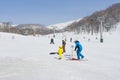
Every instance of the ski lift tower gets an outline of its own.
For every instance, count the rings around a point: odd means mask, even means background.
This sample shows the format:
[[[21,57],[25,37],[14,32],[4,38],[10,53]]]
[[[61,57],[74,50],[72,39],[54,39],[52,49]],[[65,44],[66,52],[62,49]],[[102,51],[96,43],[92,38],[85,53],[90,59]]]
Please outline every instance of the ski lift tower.
[[[102,35],[103,29],[103,25],[104,17],[98,17],[98,21],[100,22],[100,42],[103,43],[103,33]]]

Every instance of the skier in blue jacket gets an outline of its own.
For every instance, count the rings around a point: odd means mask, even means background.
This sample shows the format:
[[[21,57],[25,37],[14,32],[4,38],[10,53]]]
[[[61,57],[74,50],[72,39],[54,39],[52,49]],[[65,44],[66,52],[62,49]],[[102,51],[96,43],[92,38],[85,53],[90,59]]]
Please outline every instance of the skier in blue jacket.
[[[82,60],[84,57],[81,52],[82,50],[82,46],[78,40],[76,40],[75,43],[75,50],[77,54],[77,57],[78,61],[81,57]]]

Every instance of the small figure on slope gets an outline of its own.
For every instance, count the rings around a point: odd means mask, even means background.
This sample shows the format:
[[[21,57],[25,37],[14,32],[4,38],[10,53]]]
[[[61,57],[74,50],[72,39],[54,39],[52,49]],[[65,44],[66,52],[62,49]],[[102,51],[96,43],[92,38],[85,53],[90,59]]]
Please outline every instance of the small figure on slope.
[[[54,44],[54,39],[52,38],[51,37],[50,44]]]
[[[63,53],[66,52],[65,48],[66,44],[65,40],[62,40],[62,41]]]
[[[70,38],[70,42],[72,42],[72,38]]]
[[[60,59],[62,59],[63,50],[62,46],[59,46],[58,52],[59,58]]]
[[[82,60],[84,57],[81,52],[82,50],[82,46],[78,40],[76,40],[75,43],[75,50],[77,54],[77,58],[79,61],[81,57]]]

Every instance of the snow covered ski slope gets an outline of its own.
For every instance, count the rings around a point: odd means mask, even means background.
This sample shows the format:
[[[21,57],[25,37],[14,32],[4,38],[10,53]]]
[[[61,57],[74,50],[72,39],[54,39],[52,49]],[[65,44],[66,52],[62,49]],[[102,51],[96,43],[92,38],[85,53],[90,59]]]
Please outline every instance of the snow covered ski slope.
[[[1,33],[0,34],[0,80],[120,80],[120,41],[120,32],[113,32],[109,33],[104,33],[103,35],[103,39],[104,39],[103,43],[100,43],[99,36],[99,34],[94,34],[93,36],[86,34],[79,34],[79,35],[71,33],[67,33],[61,34],[63,33],[56,34],[55,38],[55,44],[48,44],[50,43],[50,39],[52,35],[41,36],[37,37],[31,36],[23,36],[15,34]],[[89,61],[65,61],[70,58],[72,57],[67,55],[73,55],[71,56],[76,57],[76,53],[74,52],[72,53],[71,45],[74,45],[74,42],[69,41],[72,36],[73,40],[79,40],[83,46],[83,50],[82,52],[84,55]],[[62,43],[63,42],[61,42],[64,37],[66,37],[66,53],[63,54],[63,58],[60,60],[56,59],[59,58],[58,54],[51,55],[48,53],[53,52],[57,52],[58,48]]]

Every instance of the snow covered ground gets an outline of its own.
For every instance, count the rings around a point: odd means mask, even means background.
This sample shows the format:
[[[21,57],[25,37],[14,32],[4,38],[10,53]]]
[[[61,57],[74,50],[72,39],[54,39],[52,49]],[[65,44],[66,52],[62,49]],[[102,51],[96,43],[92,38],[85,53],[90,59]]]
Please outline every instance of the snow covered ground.
[[[115,31],[117,32],[104,33],[103,36],[103,43],[100,43],[99,38],[99,34],[94,34],[93,36],[85,34],[81,34],[77,35],[72,33],[66,33],[56,34],[55,40],[55,44],[49,44],[50,42],[50,38],[52,35],[41,36],[37,37],[31,36],[23,36],[15,34],[1,33],[0,34],[0,80],[120,80],[120,41],[120,31]],[[70,42],[69,40],[72,36],[73,40],[73,41],[77,39],[80,41],[83,46],[83,50],[82,52],[84,55],[88,60],[89,61],[70,61],[66,60],[72,57],[72,52],[71,45],[74,45],[74,42]],[[67,40],[66,49],[66,53],[63,54],[63,58],[62,60],[58,60],[58,56],[57,54],[53,55],[48,54],[51,52],[56,52],[58,48],[61,44],[62,39],[65,38],[65,36]],[[73,57],[76,57],[75,51]]]

